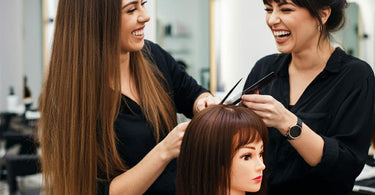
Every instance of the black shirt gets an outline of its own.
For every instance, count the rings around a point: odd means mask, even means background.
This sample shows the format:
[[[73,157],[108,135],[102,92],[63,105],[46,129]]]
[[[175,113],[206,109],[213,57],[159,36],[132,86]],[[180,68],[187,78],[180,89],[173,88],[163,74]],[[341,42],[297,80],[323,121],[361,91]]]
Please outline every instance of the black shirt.
[[[153,128],[148,124],[144,115],[139,105],[129,98],[123,95],[122,98],[122,102],[119,115],[115,121],[115,131],[118,139],[117,148],[119,154],[126,164],[129,169],[134,166],[157,144],[153,133]],[[188,117],[192,117],[193,106],[196,99],[200,94],[207,91],[199,85],[197,83],[192,77],[187,74],[181,65],[177,64],[171,56],[156,44],[146,41],[144,46],[149,48],[152,59],[167,81],[168,86],[165,86],[175,105],[177,112],[182,113]],[[172,160],[154,183],[147,191],[145,194],[155,194],[172,195],[176,194],[176,160]],[[99,183],[99,188],[98,193],[108,194],[108,184]]]
[[[267,150],[266,174],[269,194],[344,194],[351,191],[356,177],[361,171],[367,156],[373,127],[374,107],[374,73],[368,64],[358,59],[348,55],[338,47],[329,59],[324,70],[309,84],[295,105],[289,108],[290,98],[290,91],[288,69],[292,56],[288,54],[276,54],[264,57],[257,62],[247,79],[244,89],[272,71],[276,72],[277,78],[270,86],[259,92],[263,94],[267,94],[272,96],[297,116],[301,118],[304,123],[324,139],[323,156],[320,163],[315,167],[309,166],[279,131],[274,128],[269,128],[269,142]]]

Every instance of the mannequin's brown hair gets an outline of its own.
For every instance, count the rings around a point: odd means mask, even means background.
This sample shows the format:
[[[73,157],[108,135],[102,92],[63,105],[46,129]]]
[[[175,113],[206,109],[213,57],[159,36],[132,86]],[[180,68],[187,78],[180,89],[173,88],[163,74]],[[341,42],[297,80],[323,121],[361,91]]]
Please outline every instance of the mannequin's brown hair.
[[[268,131],[262,120],[251,110],[242,106],[220,105],[216,105],[203,110],[194,117],[188,126],[185,133],[181,147],[181,152],[178,161],[177,184],[177,195],[205,195],[210,194],[221,195],[225,195],[229,192],[230,184],[230,173],[232,160],[235,153],[241,146],[251,143],[263,141],[264,151],[266,148],[268,135]]]

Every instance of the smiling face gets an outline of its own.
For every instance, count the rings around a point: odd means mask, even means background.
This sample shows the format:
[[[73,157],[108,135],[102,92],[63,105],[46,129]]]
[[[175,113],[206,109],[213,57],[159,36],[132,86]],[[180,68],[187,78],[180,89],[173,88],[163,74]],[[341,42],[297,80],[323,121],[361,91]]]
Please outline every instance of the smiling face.
[[[230,194],[233,195],[241,194],[245,194],[245,192],[256,192],[260,190],[262,178],[263,174],[262,173],[265,168],[263,161],[263,143],[264,142],[260,141],[256,143],[251,143],[243,146],[238,149],[235,154],[232,160],[231,171],[231,179]]]
[[[277,44],[278,50],[282,53],[286,53],[299,52],[305,49],[317,46],[319,39],[320,33],[318,29],[319,22],[317,18],[312,17],[307,9],[296,5],[290,0],[286,0],[279,3],[273,1],[269,4],[265,4],[266,9],[266,20],[267,24],[270,28],[275,38]]]
[[[121,19],[120,40],[120,46],[123,53],[141,50],[144,44],[144,31],[145,25],[150,19],[150,18],[144,6],[147,1],[141,0],[122,0],[122,15]]]

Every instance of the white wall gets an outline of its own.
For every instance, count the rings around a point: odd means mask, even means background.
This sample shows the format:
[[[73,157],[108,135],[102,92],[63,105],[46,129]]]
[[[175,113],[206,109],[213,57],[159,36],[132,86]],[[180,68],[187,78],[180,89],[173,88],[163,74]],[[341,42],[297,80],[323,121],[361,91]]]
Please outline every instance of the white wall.
[[[14,86],[16,95],[22,97],[23,92],[22,89],[23,84],[23,80],[22,76],[24,71],[23,68],[23,58],[22,35],[22,0],[0,0],[0,68],[0,111],[5,111],[6,107],[5,105],[6,101],[6,97],[9,90],[9,86]]]
[[[146,24],[145,33],[145,38],[154,42],[156,41],[156,0],[150,0],[152,1],[147,1],[146,8],[150,16],[150,21]]]
[[[265,22],[265,14],[263,2],[259,0],[221,0],[221,25],[221,76],[224,87],[224,91],[228,91],[242,76],[244,81],[257,60],[266,55],[277,52],[277,50],[271,33]],[[238,91],[242,90],[244,82],[243,80],[240,85],[235,89]]]

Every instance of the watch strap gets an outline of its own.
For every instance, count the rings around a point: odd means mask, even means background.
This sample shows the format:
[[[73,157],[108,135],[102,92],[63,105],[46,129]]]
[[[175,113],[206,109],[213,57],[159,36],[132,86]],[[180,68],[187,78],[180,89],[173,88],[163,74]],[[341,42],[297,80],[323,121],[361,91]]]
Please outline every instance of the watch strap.
[[[295,124],[301,128],[302,128],[302,121],[297,115],[297,124]]]

